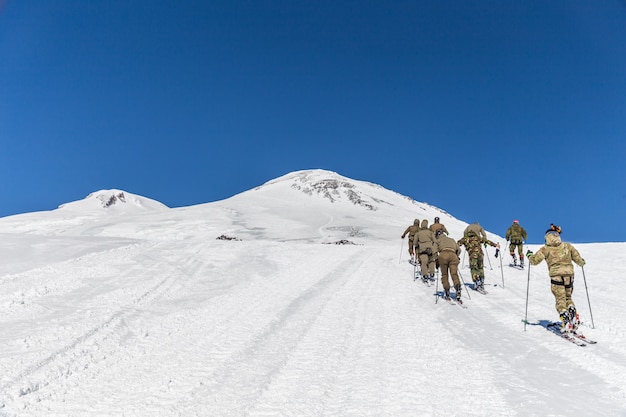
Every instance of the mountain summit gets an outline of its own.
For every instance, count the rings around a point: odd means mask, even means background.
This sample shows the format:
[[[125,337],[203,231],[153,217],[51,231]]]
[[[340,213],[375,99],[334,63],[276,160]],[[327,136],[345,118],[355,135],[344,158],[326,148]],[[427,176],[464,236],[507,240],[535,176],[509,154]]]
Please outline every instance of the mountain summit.
[[[96,191],[82,200],[63,204],[56,210],[12,216],[0,220],[0,232],[56,235],[60,234],[135,238],[139,236],[160,240],[176,240],[203,237],[207,235],[229,236],[244,240],[298,241],[316,243],[326,243],[348,240],[361,245],[373,240],[397,240],[408,225],[413,224],[414,219],[433,221],[438,216],[454,237],[460,236],[467,224],[456,219],[441,209],[412,199],[373,183],[347,178],[335,172],[323,170],[304,170],[290,173],[267,182],[255,188],[220,201],[179,208],[170,208],[157,201],[117,189]]]
[[[384,194],[389,191],[378,185],[362,181],[353,180],[330,171],[320,170],[305,170],[291,173],[268,182],[263,187],[269,188],[273,186],[287,185],[294,190],[299,191],[308,196],[319,196],[333,203],[338,202],[348,201],[354,205],[363,207],[368,210],[377,210],[381,204],[392,204],[384,199]]]
[[[128,212],[151,210],[161,210],[169,208],[158,201],[116,189],[102,190],[89,194],[85,199],[60,205],[59,209],[73,210],[78,211],[87,211],[107,209],[109,211]]]

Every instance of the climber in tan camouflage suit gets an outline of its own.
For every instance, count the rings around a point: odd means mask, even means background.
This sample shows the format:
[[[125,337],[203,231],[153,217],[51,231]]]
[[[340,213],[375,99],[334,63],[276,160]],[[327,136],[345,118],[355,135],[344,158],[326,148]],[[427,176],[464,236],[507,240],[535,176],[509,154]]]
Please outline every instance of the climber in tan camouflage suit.
[[[403,240],[408,233],[408,244],[409,248],[408,248],[410,256],[413,258],[414,254],[414,250],[413,241],[414,236],[419,230],[419,219],[415,219],[413,225],[410,225],[404,232],[401,237]]]
[[[434,235],[428,227],[428,222],[425,218],[421,224],[420,230],[414,235],[414,245],[416,248],[416,252],[418,255],[421,268],[422,278],[424,280],[433,278],[435,274],[436,246],[435,244]]]
[[[444,290],[444,298],[450,298],[450,285],[448,275],[451,276],[456,293],[456,299],[461,300],[461,289],[462,289],[458,274],[459,256],[461,249],[455,240],[449,237],[444,235],[444,231],[440,229],[435,234],[435,238],[438,256],[438,261],[442,275],[441,280]]]
[[[551,281],[551,290],[555,298],[555,307],[562,321],[562,331],[574,330],[578,327],[579,321],[575,305],[572,299],[574,276],[573,262],[576,262],[581,267],[585,265],[585,260],[581,257],[579,253],[570,243],[562,242],[559,232],[555,229],[546,230],[545,239],[546,244],[542,247],[534,254],[530,251],[527,252],[528,259],[531,265],[536,265],[545,260],[546,260]]]
[[[482,248],[483,245],[488,245],[499,248],[500,247],[499,243],[497,244],[487,239],[485,231],[477,222],[467,227],[463,237],[457,242],[459,246],[464,246],[468,254],[472,279],[474,283],[474,289],[484,291],[484,281],[485,277],[484,270],[484,254]],[[477,225],[479,227],[471,227]]]
[[[430,230],[436,235],[437,231],[439,230],[443,231],[446,235],[449,235],[449,233],[445,226],[446,225],[444,225],[440,223],[440,219],[439,217],[435,217],[434,219],[434,223],[430,226]]]

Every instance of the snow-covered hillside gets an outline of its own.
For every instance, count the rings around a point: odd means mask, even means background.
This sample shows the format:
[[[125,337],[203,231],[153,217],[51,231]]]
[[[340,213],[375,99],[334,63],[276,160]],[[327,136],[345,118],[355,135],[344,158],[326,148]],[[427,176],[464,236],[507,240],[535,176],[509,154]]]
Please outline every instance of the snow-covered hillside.
[[[435,300],[435,288],[413,281],[402,231],[416,219],[439,217],[457,239],[466,225],[445,212],[370,183],[349,179],[328,171],[297,171],[222,201],[181,208],[168,208],[157,202],[119,190],[103,191],[51,211],[0,218],[0,416],[535,416],[626,416],[626,327],[621,319],[625,310],[620,292],[625,243],[576,245],[587,262],[584,272],[578,267],[574,297],[584,322],[583,331],[599,344],[580,348],[546,332],[544,324],[556,318],[545,263],[525,272],[507,267],[508,255],[495,259],[490,247],[486,269],[488,296],[470,290],[464,294],[466,309]],[[461,276],[470,284],[466,258]],[[528,326],[523,326],[528,291]],[[504,246],[503,238],[489,235]],[[335,245],[339,240],[355,244]]]

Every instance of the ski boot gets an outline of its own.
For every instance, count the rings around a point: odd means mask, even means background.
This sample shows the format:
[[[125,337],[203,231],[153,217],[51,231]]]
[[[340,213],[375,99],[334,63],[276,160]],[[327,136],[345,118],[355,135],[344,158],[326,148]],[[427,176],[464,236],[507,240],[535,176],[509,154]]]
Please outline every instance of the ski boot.
[[[569,330],[572,332],[576,332],[580,324],[579,316],[574,305],[570,305],[568,308],[569,320]]]
[[[563,310],[559,315],[561,321],[560,332],[562,333],[566,333],[569,331],[570,315],[569,311],[567,310]]]
[[[513,260],[512,263],[513,266],[517,266],[517,259],[516,255],[512,253],[511,255]]]
[[[524,268],[524,258],[521,254],[520,256],[520,267],[523,268]]]
[[[448,289],[444,289],[444,299],[449,300],[450,300],[450,290]]]
[[[461,300],[461,287],[459,286],[457,287],[455,287],[456,293],[456,300],[459,301]]]

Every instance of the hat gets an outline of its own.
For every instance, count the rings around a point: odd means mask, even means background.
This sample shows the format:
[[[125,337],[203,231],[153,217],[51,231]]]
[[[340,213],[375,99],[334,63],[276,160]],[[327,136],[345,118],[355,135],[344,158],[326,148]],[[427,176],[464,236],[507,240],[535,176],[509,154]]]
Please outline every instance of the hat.
[[[516,219],[512,221],[514,222],[512,223],[518,223],[520,222]]]
[[[545,233],[545,235],[550,234],[560,235],[561,233],[561,227],[553,224],[552,223],[550,227]]]
[[[435,217],[434,220],[435,223],[438,223],[440,221],[439,217]]]

